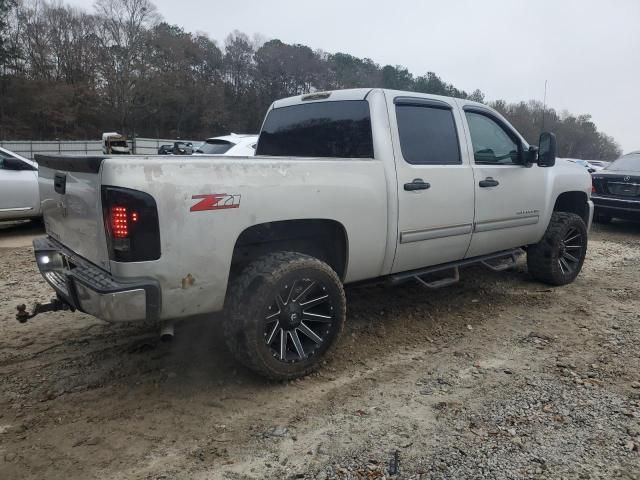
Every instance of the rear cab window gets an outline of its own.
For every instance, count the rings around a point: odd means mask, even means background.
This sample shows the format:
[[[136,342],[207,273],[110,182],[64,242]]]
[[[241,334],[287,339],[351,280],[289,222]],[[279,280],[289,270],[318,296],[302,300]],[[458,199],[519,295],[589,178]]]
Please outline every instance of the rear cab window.
[[[309,157],[352,158],[373,158],[374,154],[369,103],[365,100],[342,100],[298,104],[273,109],[268,113],[260,135],[256,150],[256,155]]]

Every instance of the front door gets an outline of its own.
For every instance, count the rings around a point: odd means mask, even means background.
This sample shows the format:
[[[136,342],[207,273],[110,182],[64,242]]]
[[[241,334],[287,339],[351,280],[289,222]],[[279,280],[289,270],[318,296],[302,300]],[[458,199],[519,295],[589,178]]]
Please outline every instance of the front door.
[[[402,96],[387,98],[395,156],[398,187],[398,242],[392,272],[400,272],[443,263],[463,258],[470,242],[474,212],[473,172],[467,157],[463,133],[456,127],[461,124],[461,115],[454,101],[421,97]]]
[[[545,169],[535,165],[525,166],[521,160],[523,153],[524,143],[514,130],[502,119],[490,111],[481,108],[465,107],[464,113],[469,134],[468,147],[473,152],[476,202],[474,231],[467,258],[522,246],[539,241],[541,215],[544,209],[546,181]]]

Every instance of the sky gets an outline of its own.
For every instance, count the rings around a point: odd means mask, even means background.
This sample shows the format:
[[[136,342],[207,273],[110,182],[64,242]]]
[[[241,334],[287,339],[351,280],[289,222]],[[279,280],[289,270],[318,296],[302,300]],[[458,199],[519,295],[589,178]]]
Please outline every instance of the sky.
[[[279,39],[286,43],[299,43],[331,53],[340,52],[370,58],[381,65],[404,65],[416,76],[432,71],[446,81],[468,92],[478,88],[484,92],[487,100],[503,99],[511,102],[532,99],[542,100],[547,80],[547,105],[559,111],[567,110],[574,114],[589,113],[600,130],[614,137],[625,152],[640,150],[640,0],[393,0],[323,0],[319,3],[294,0],[152,0],[165,21],[181,26],[188,31],[205,33],[223,47],[225,37],[235,29],[250,35],[259,34],[265,39]],[[89,0],[68,0],[71,4],[91,10],[93,2]]]

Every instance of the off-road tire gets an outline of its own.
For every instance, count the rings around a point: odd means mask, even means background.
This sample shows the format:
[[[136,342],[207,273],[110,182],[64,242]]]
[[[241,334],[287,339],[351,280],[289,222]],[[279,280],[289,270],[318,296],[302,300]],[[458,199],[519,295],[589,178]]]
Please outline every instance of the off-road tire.
[[[260,375],[273,380],[287,380],[304,376],[318,369],[322,363],[331,355],[342,331],[346,315],[346,301],[342,283],[334,270],[325,263],[313,257],[295,252],[275,252],[259,258],[247,265],[237,277],[231,280],[226,304],[224,320],[224,334],[228,348],[238,361]],[[323,288],[329,297],[333,318],[330,323],[324,341],[310,357],[296,361],[281,361],[266,342],[266,312],[274,303],[275,298],[286,284],[290,284],[293,292],[294,281],[307,282],[312,281]],[[285,344],[291,338],[285,333]]]
[[[581,270],[587,250],[587,229],[583,219],[574,213],[562,212],[554,212],[544,236],[540,242],[529,246],[527,252],[527,263],[529,272],[535,279],[548,284],[556,286],[564,285],[573,282]],[[571,264],[572,270],[566,269],[567,259],[561,265],[562,254],[569,251],[564,243],[572,232],[576,232],[581,236],[582,248],[576,256],[577,262]]]

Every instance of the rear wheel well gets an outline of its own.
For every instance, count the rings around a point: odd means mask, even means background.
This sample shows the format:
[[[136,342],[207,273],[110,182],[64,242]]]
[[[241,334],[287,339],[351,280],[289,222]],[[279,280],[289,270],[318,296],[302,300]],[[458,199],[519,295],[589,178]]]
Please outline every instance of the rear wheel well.
[[[287,251],[303,253],[319,259],[328,264],[339,276],[342,281],[345,277],[348,254],[348,241],[346,232],[342,224],[334,220],[318,219],[302,219],[270,222],[251,226],[242,232],[238,238],[234,247],[231,269],[232,275],[239,272],[250,262],[269,253],[277,251]]]
[[[588,225],[589,216],[588,199],[586,193],[578,191],[571,191],[560,194],[556,200],[553,211],[574,213],[581,217],[586,225]]]

